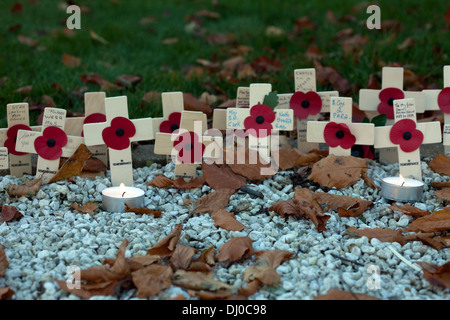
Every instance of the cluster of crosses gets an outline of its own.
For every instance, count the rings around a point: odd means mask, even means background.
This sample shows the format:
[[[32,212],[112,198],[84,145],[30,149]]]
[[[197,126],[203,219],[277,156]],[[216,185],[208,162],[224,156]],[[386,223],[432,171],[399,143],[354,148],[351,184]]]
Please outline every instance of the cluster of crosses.
[[[127,96],[107,97],[104,92],[85,93],[85,117],[66,117],[66,109],[45,107],[41,126],[30,126],[28,103],[7,104],[7,114],[8,128],[0,130],[0,169],[9,169],[11,175],[20,176],[32,173],[32,154],[37,154],[36,177],[41,178],[43,183],[48,183],[58,170],[61,157],[71,157],[81,144],[85,144],[94,156],[110,167],[111,185],[133,185],[133,169],[131,142],[155,140],[154,153],[170,156],[175,163],[175,178],[181,177],[188,181],[196,176],[197,166],[205,160],[213,161],[223,157],[223,131],[231,131],[237,145],[244,143],[246,148],[257,150],[262,157],[270,157],[270,152],[286,145],[286,136],[278,134],[297,130],[297,148],[302,152],[308,152],[321,146],[327,146],[330,154],[344,156],[351,155],[351,148],[356,145],[372,146],[380,151],[380,160],[387,162],[398,161],[400,175],[421,180],[420,145],[443,142],[444,146],[450,145],[450,66],[444,66],[444,88],[440,90],[428,90],[409,92],[403,90],[403,68],[384,67],[382,71],[382,90],[361,89],[359,93],[359,110],[374,111],[386,115],[387,121],[385,126],[376,126],[372,123],[352,123],[353,100],[348,97],[340,97],[337,91],[317,92],[315,69],[299,69],[294,72],[295,92],[280,94],[272,90],[272,84],[258,83],[237,89],[236,107],[214,110],[212,128],[208,129],[206,115],[201,112],[184,110],[183,92],[166,92],[161,94],[163,114],[162,118],[129,119]],[[442,132],[440,121],[417,122],[417,114],[427,110],[440,110],[446,115]],[[273,135],[279,138],[274,146]],[[320,122],[321,117],[330,120]]]

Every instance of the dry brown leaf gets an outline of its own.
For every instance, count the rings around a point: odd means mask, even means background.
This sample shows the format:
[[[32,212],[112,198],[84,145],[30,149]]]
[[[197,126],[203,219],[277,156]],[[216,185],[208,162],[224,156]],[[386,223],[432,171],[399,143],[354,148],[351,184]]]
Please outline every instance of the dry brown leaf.
[[[318,202],[326,205],[329,209],[334,210],[338,210],[340,217],[357,217],[363,213],[372,205],[373,201],[364,200],[360,198],[356,198],[342,195],[337,195],[328,193],[320,192],[315,192],[314,197]]]
[[[431,214],[431,212],[424,210],[418,208],[409,204],[404,204],[400,206],[395,203],[388,207],[390,209],[394,211],[399,211],[405,214],[415,217],[420,217],[425,216]]]
[[[127,258],[127,262],[129,266],[131,272],[133,272],[137,270],[147,266],[155,263],[159,264],[161,261],[161,257],[157,255],[141,255],[137,254],[130,258]],[[113,264],[113,260],[112,262],[108,264]]]
[[[17,210],[17,208],[13,206],[3,205],[2,209],[1,210],[1,216],[0,221],[3,222],[8,222],[12,221],[19,220],[23,217],[23,214]]]
[[[106,45],[107,43],[108,45],[108,41],[104,39],[104,38],[100,36],[91,29],[89,29],[89,33],[92,39],[97,41],[101,43]]]
[[[62,61],[64,65],[70,68],[80,67],[79,66],[81,65],[81,58],[78,58],[73,56],[69,54],[63,54],[62,57]]]
[[[243,275],[243,281],[250,282],[256,280],[260,281],[263,284],[270,286],[276,286],[280,283],[281,275],[277,273],[275,269],[269,266],[265,266],[255,265],[256,266],[251,266],[245,269]]]
[[[239,260],[247,256],[251,255],[252,251],[253,251],[252,246],[252,240],[248,237],[236,237],[229,240],[218,248],[219,253],[217,254],[217,258],[219,262],[234,262]]]
[[[187,271],[180,269],[173,274],[172,281],[173,284],[187,289],[198,290],[204,290],[212,292],[220,292],[225,293],[234,291],[234,287],[223,282],[213,279],[213,273],[208,273],[191,271]]]
[[[424,276],[427,281],[431,284],[442,288],[446,288],[450,287],[450,262],[445,263],[444,265],[440,266],[433,265],[425,262],[417,262],[423,269]]]
[[[7,192],[10,197],[15,196],[25,196],[30,197],[35,196],[38,191],[40,190],[41,184],[41,179],[39,178],[37,179],[31,180],[27,182],[22,185],[9,185],[5,188]]]
[[[441,200],[445,200],[443,201],[446,202],[450,201],[450,188],[444,188],[440,190],[436,190],[435,193],[436,197]]]
[[[71,208],[77,211],[84,213],[91,213],[98,209],[98,204],[95,202],[90,201],[88,202],[87,202],[81,206],[77,203],[73,203],[71,206]]]
[[[326,230],[326,222],[331,216],[324,214],[320,205],[314,197],[314,195],[309,189],[303,188],[297,188],[294,194],[294,200],[298,201],[298,206],[303,213],[314,223],[318,232],[322,232]]]
[[[214,266],[215,264],[215,259],[216,255],[214,246],[212,246],[201,252],[201,253],[197,259],[193,262],[203,262],[209,265]]]
[[[162,175],[156,177],[146,184],[149,186],[153,186],[159,188],[167,188],[173,186],[179,189],[186,189],[197,188],[203,186],[205,182],[205,177],[201,176],[196,177],[188,182],[187,182],[182,178],[181,177],[176,179],[177,180],[172,180]]]
[[[15,293],[15,291],[7,287],[3,288],[0,288],[0,300],[7,300],[11,298]]]
[[[298,201],[296,200],[286,200],[284,201],[279,201],[272,204],[268,209],[269,211],[273,211],[280,215],[282,217],[284,217],[288,215],[291,215],[300,216],[305,214],[300,210]]]
[[[429,166],[434,172],[445,175],[450,176],[450,157],[445,154],[437,154],[429,164]]]
[[[211,106],[207,103],[199,100],[195,96],[190,93],[183,93],[184,109],[184,110],[189,111],[199,111],[204,113],[209,116],[210,115],[212,115],[212,110]]]
[[[202,168],[203,176],[206,182],[211,188],[215,190],[222,189],[232,189],[236,190],[240,188],[245,185],[247,181],[245,177],[235,174],[231,168],[227,167],[220,168],[216,164],[212,164],[202,163]]]
[[[258,256],[257,263],[259,265],[266,265],[271,267],[275,269],[282,263],[290,259],[291,259],[294,254],[293,252],[282,250],[262,250],[258,251],[253,252],[257,258]]]
[[[330,289],[327,293],[323,295],[319,295],[315,297],[315,300],[380,300],[379,298],[373,297],[365,294],[357,293],[346,291],[335,289]]]
[[[413,221],[405,230],[405,232],[433,232],[450,230],[450,211],[444,210],[440,210],[432,213],[432,214],[421,217]]]
[[[244,154],[239,154],[240,151],[238,147],[238,152],[232,151],[234,152],[229,152],[225,150],[224,158],[229,167],[237,174],[238,174],[252,180],[262,180],[272,176],[276,174],[277,170],[270,165],[272,164],[268,161],[262,160],[258,154],[257,151],[246,148]]]
[[[225,208],[227,205],[231,196],[236,192],[232,189],[220,189],[215,191],[214,191],[207,195],[197,200],[197,206],[194,211],[194,213],[212,213]]]
[[[450,237],[444,237],[438,236],[434,233],[433,232],[429,233],[425,233],[419,232],[420,233],[415,233],[406,235],[404,236],[407,242],[408,241],[421,241],[422,243],[431,247],[438,251],[445,248],[449,248],[450,246]]]
[[[73,176],[79,176],[84,168],[85,163],[92,155],[88,148],[82,143],[77,149],[75,153],[66,161],[58,171],[55,176],[50,179],[49,183],[55,182],[69,178]]]
[[[158,294],[162,290],[170,287],[172,284],[171,280],[173,273],[172,269],[168,266],[165,266],[157,264],[152,264],[133,272],[131,274],[133,282],[137,289],[137,293],[138,297],[142,299],[154,296]]]
[[[240,296],[241,295],[247,297],[254,294],[259,288],[261,284],[261,282],[257,279],[251,281],[244,287],[239,288],[238,292]]]
[[[178,269],[188,269],[192,261],[192,257],[196,254],[198,250],[192,247],[187,246],[180,244],[178,244],[169,260],[169,265],[171,266],[174,271]]]
[[[4,276],[5,274],[6,269],[8,266],[8,261],[4,249],[0,244],[0,276]]]
[[[18,34],[17,38],[20,43],[31,47],[34,47],[38,45],[38,41],[34,39],[25,36],[19,35]]]
[[[360,178],[361,174],[366,172],[367,168],[366,162],[364,159],[351,156],[339,156],[331,155],[314,164],[309,178],[323,186],[331,188],[334,187],[338,189],[345,188],[357,182]]]
[[[181,235],[182,228],[182,224],[176,224],[172,231],[165,237],[152,247],[152,248],[146,251],[150,255],[158,255],[161,257],[165,257],[169,256],[170,257],[173,253],[177,244],[178,241]]]
[[[216,224],[214,225],[230,231],[241,231],[247,227],[242,224],[242,223],[236,220],[236,218],[233,213],[228,212],[226,209],[221,209],[211,213],[211,216]]]
[[[162,212],[161,211],[145,208],[135,208],[129,207],[126,203],[125,206],[125,211],[127,212],[131,212],[142,215],[146,215],[150,214],[154,216],[155,218],[159,218],[162,214]]]
[[[402,230],[385,229],[375,228],[373,229],[369,228],[361,229],[357,229],[354,227],[349,227],[346,232],[351,235],[355,235],[359,237],[366,236],[369,240],[375,238],[383,242],[397,242],[404,246],[405,243],[405,239],[402,234]]]

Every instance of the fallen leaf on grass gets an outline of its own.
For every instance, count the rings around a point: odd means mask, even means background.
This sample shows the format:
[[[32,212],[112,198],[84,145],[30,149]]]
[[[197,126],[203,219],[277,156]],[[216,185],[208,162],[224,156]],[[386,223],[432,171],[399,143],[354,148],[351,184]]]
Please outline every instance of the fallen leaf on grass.
[[[431,214],[421,217],[413,221],[405,230],[405,232],[434,232],[450,230],[450,211],[444,210],[435,211]]]
[[[252,240],[248,237],[236,237],[229,240],[218,248],[219,253],[217,254],[217,258],[219,262],[234,262],[252,254],[253,249],[252,248]]]
[[[337,289],[330,289],[327,293],[323,295],[319,295],[315,297],[315,300],[381,300],[378,298],[374,297],[364,294],[351,292]]]
[[[134,86],[135,86],[142,81],[142,77],[130,75],[121,75],[117,77],[116,78],[116,82],[118,85],[130,88]]]
[[[84,168],[85,163],[92,155],[88,148],[82,143],[77,149],[75,153],[66,161],[58,171],[55,176],[50,179],[49,183],[55,182],[69,178],[73,176],[79,176]]]
[[[156,264],[152,264],[136,271],[131,273],[132,278],[133,282],[137,289],[137,293],[138,297],[142,299],[157,295],[161,290],[168,288],[173,284],[171,280],[173,273],[171,267]]]
[[[40,178],[38,179],[31,180],[21,185],[9,185],[5,188],[7,192],[10,197],[15,196],[25,196],[30,197],[35,196],[38,191],[40,190],[41,186],[41,180]]]
[[[330,209],[338,211],[340,217],[356,217],[360,215],[366,211],[373,203],[372,201],[365,200],[358,198],[342,195],[337,195],[328,193],[320,192],[315,192],[314,197],[318,202],[326,205]]]
[[[390,209],[394,211],[399,211],[405,214],[415,217],[420,217],[425,216],[431,214],[431,212],[424,210],[418,208],[409,204],[404,204],[400,206],[395,203],[388,207]]]
[[[8,222],[12,221],[19,220],[23,217],[23,214],[17,210],[17,208],[13,206],[3,205],[2,209],[1,210],[1,216],[0,221],[3,222]]]
[[[78,58],[73,56],[69,54],[63,54],[62,59],[63,64],[68,67],[72,68],[79,67],[81,64],[81,58]]]
[[[17,38],[20,43],[31,47],[34,47],[38,45],[38,41],[34,39],[25,36],[19,35],[18,34]]]
[[[184,109],[187,111],[199,111],[204,113],[209,116],[210,115],[212,115],[212,110],[211,106],[207,103],[199,100],[195,96],[190,93],[183,93]]]
[[[91,29],[89,29],[89,33],[92,39],[97,41],[103,44],[107,45],[108,43],[108,41],[104,39],[104,38],[100,36]]]
[[[127,212],[131,212],[142,215],[146,215],[150,214],[154,216],[155,218],[159,218],[162,214],[162,212],[161,211],[145,208],[135,208],[129,207],[125,202],[125,211]]]
[[[247,227],[242,224],[242,223],[236,220],[236,218],[233,213],[229,212],[225,209],[221,209],[210,214],[213,219],[215,224],[214,225],[230,231],[241,231]]]
[[[84,213],[91,213],[98,209],[98,205],[96,202],[92,202],[91,201],[87,202],[81,206],[77,203],[73,203],[71,206],[71,208],[77,211]]]
[[[171,232],[165,237],[153,246],[151,249],[147,250],[147,254],[152,255],[157,255],[161,257],[161,258],[166,257],[170,257],[173,253],[176,247],[178,241],[181,235],[182,228],[182,224],[177,224]]]
[[[450,262],[445,263],[444,265],[440,266],[433,265],[425,262],[417,262],[423,269],[424,276],[427,281],[431,284],[442,288],[446,288],[450,287]]]
[[[232,168],[226,167],[221,168],[215,164],[202,163],[202,168],[203,176],[206,182],[211,188],[215,190],[222,189],[232,189],[236,190],[240,188],[245,185],[247,181],[246,178],[233,172]]]
[[[365,173],[367,169],[367,165],[364,159],[351,156],[339,156],[331,155],[314,164],[309,178],[319,184],[330,188],[334,187],[338,189],[345,188],[357,182],[360,178],[361,174]]]
[[[361,237],[366,236],[369,240],[375,238],[383,242],[397,242],[404,246],[405,243],[405,239],[402,234],[401,230],[386,229],[376,228],[372,228],[358,229],[354,227],[351,227],[347,229],[346,233],[352,234]]]

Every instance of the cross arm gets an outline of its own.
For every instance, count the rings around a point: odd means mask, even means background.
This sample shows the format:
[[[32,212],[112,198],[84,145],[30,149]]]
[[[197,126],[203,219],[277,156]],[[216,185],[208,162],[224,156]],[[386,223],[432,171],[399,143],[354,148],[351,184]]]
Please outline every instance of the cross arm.
[[[374,145],[374,124],[368,123],[359,123],[355,124],[351,124],[347,124],[351,132],[355,136],[356,140],[355,144],[360,145]],[[310,142],[321,143],[325,143],[324,134],[325,126],[329,123],[322,121],[309,121],[307,125],[307,141]]]
[[[418,123],[416,128],[422,132],[424,136],[424,139],[422,144],[426,144],[439,143],[442,141],[441,130],[441,125],[439,121],[435,121],[431,122],[423,123]],[[390,131],[393,126],[384,126],[380,127],[375,127],[375,139],[374,148],[385,148],[393,147],[397,146],[393,144],[390,139]]]

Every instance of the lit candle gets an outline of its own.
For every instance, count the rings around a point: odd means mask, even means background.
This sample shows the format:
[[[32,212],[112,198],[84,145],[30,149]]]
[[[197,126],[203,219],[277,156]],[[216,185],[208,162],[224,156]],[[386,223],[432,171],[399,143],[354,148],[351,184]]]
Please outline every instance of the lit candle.
[[[421,201],[423,194],[423,190],[424,182],[414,179],[404,178],[400,175],[399,177],[387,177],[382,179],[381,188],[381,195],[385,198],[389,200],[397,201],[402,202],[410,202]]]
[[[125,212],[125,204],[132,208],[142,208],[144,205],[144,191],[138,188],[132,187],[127,187],[123,183],[118,187],[113,187],[107,188],[102,191],[102,203],[103,209],[109,212]]]

